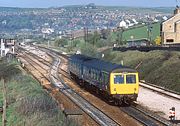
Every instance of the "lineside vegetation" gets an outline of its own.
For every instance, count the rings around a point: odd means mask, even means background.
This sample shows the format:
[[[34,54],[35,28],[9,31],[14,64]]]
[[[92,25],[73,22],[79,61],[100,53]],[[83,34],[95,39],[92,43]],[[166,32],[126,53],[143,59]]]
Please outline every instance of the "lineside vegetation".
[[[4,77],[6,86],[7,95],[6,100],[7,98],[7,109],[6,113],[7,121],[6,125],[9,126],[61,126],[75,126],[75,125],[72,120],[67,120],[63,114],[60,110],[57,104],[44,90],[37,81],[32,78],[31,76],[21,73],[21,72],[17,63],[6,63],[0,62],[0,75]],[[2,107],[3,103],[2,84],[2,80],[0,83],[0,106]],[[0,125],[2,125],[2,114],[1,112],[0,119]]]

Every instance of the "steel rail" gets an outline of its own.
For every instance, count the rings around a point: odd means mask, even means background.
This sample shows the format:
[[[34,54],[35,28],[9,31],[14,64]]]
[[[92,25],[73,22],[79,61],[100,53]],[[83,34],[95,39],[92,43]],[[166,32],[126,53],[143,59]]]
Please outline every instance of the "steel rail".
[[[172,123],[161,117],[153,114],[149,112],[143,110],[140,108],[131,106],[129,107],[120,107],[120,109],[126,113],[140,122],[144,125],[149,126],[158,126],[160,122],[161,125],[169,126],[173,125]],[[54,57],[58,57],[59,56],[56,56],[60,54],[58,53],[57,52],[53,50],[52,52],[51,51],[52,50],[48,49],[48,52],[51,52],[51,53],[53,52]],[[65,58],[67,58],[67,56],[65,56],[62,54],[60,55],[63,56]],[[68,89],[69,89],[69,87],[67,88],[67,87],[66,85],[66,89]],[[64,82],[61,82],[61,84],[63,83],[64,85]],[[42,50],[46,50],[45,48]],[[58,79],[62,81],[60,78]],[[52,55],[52,54],[48,54],[51,55]],[[57,76],[56,78],[58,78]]]

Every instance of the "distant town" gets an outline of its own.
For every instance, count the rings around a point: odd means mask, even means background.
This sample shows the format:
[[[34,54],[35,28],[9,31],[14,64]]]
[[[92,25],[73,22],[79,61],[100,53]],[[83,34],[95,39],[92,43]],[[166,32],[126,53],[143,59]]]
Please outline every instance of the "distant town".
[[[11,38],[22,36],[26,36],[27,39],[27,36],[39,37],[54,36],[66,36],[74,31],[83,32],[85,28],[94,30],[111,29],[115,29],[120,26],[125,28],[129,28],[140,25],[156,22],[160,22],[166,20],[172,16],[172,12],[173,8],[145,8],[123,7],[97,6],[92,3],[84,6],[79,5],[75,6],[69,6],[53,8],[48,8],[40,9],[36,8],[32,9],[26,8],[12,8],[0,7],[0,29],[1,27],[0,36],[2,38],[6,37]]]

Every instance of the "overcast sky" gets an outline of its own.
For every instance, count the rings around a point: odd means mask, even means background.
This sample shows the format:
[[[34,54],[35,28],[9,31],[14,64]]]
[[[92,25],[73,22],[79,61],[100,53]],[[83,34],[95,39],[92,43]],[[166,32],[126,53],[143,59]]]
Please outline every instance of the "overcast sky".
[[[95,3],[97,5],[119,6],[128,6],[145,7],[175,7],[176,3],[176,0],[0,0],[0,6],[3,7],[27,7],[34,8],[38,7],[42,8],[51,7],[58,7],[68,5],[85,5],[89,3]]]

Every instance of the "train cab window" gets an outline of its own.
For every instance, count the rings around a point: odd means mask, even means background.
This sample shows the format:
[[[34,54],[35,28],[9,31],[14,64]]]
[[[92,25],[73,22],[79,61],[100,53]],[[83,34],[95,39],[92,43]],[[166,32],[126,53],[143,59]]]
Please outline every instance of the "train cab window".
[[[114,84],[124,84],[124,75],[115,75],[114,78]]]
[[[126,75],[126,83],[128,84],[132,84],[136,83],[136,75]]]

